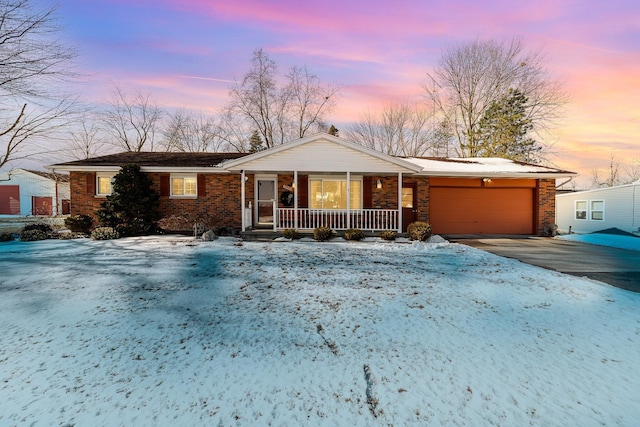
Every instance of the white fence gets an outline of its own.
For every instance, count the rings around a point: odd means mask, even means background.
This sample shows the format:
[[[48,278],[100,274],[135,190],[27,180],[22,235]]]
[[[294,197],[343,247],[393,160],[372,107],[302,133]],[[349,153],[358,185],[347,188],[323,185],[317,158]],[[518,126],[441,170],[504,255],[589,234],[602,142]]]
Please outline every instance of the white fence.
[[[296,209],[290,208],[277,208],[277,218],[275,226],[279,229],[293,228],[301,230],[312,229],[322,226],[337,230],[342,230],[350,228],[356,228],[367,231],[397,230],[399,217],[398,210],[379,209],[343,210],[329,210],[300,208]]]

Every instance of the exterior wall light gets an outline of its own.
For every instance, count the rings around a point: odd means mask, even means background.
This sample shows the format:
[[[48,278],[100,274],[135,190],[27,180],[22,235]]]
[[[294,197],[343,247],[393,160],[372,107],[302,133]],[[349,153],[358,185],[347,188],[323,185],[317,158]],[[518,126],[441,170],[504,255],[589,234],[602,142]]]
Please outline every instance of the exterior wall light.
[[[490,183],[491,182],[491,178],[483,178],[482,181],[486,183]]]
[[[378,189],[382,189],[382,183],[380,179],[377,179],[376,188]]]

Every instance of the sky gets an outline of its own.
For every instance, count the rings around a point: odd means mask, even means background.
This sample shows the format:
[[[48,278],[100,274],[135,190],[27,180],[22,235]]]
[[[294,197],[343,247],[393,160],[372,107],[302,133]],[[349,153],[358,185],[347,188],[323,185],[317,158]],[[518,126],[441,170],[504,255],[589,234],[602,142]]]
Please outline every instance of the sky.
[[[384,2],[332,0],[304,2],[289,0],[249,0],[227,1],[184,0],[61,0],[59,13],[64,39],[78,49],[77,71],[84,74],[83,101],[97,104],[109,98],[116,83],[127,91],[149,93],[161,108],[185,108],[214,113],[226,104],[230,84],[248,71],[253,50],[262,47],[283,71],[294,65],[305,65],[324,82],[342,86],[336,109],[328,116],[328,122],[342,128],[389,103],[420,99],[424,94],[420,84],[436,66],[444,48],[479,39],[509,40],[519,36],[529,51],[541,51],[552,77],[563,83],[570,100],[563,117],[546,142],[552,145],[552,165],[582,174],[578,181],[589,181],[592,169],[608,166],[611,156],[621,163],[640,159],[640,4],[635,0],[565,0],[517,2],[503,0],[481,1],[408,1]],[[48,5],[49,1],[37,0],[35,5]]]

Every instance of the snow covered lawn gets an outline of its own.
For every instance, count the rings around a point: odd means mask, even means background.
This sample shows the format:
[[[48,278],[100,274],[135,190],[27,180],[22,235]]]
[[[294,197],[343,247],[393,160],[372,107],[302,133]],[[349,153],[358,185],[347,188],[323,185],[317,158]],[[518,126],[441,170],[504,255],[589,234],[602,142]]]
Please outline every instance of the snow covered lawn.
[[[459,244],[318,243],[308,242],[242,243],[229,237],[208,243],[173,237],[152,237],[101,241],[82,240],[2,243],[0,249],[0,426],[26,425],[228,426],[287,425],[296,426],[515,425],[635,425],[640,417],[640,295],[592,281],[536,268]]]

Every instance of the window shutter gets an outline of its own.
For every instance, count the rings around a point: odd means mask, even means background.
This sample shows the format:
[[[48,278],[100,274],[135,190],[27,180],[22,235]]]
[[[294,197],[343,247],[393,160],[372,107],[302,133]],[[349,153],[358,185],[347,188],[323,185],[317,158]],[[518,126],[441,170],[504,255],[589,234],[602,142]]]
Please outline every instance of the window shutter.
[[[170,196],[170,176],[168,175],[161,175],[160,178],[160,196]]]
[[[87,173],[86,176],[86,191],[87,195],[95,195],[96,193],[96,174],[94,173]]]
[[[198,197],[202,197],[206,196],[206,179],[205,175],[199,174],[197,176],[197,191]]]
[[[298,207],[303,208],[308,208],[308,175],[298,175],[298,190],[297,188],[298,195]]]
[[[363,209],[369,209],[373,208],[373,177],[369,176],[363,176]]]

